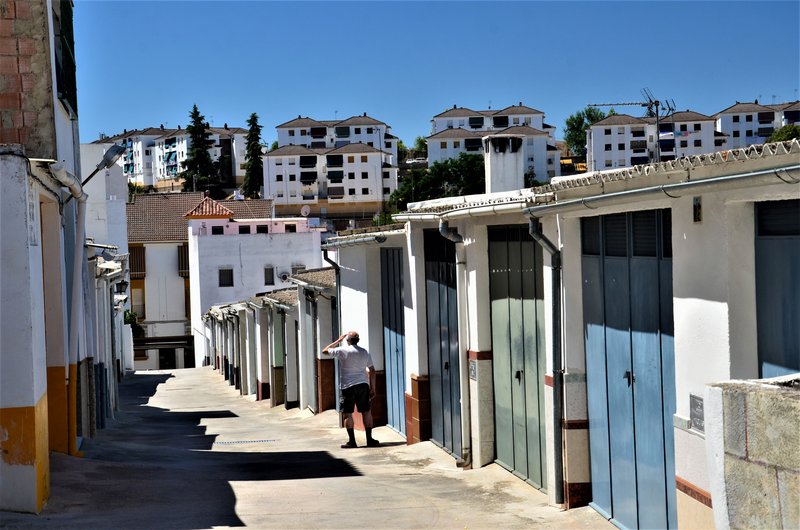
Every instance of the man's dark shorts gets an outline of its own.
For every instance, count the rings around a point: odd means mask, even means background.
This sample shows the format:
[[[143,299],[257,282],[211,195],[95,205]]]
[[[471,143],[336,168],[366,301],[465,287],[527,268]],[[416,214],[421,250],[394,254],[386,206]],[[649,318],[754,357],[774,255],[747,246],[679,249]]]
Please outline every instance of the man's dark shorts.
[[[362,414],[370,410],[370,384],[362,383],[341,390],[340,399],[341,411],[345,413],[349,414],[354,412],[354,406],[358,407],[358,411]]]

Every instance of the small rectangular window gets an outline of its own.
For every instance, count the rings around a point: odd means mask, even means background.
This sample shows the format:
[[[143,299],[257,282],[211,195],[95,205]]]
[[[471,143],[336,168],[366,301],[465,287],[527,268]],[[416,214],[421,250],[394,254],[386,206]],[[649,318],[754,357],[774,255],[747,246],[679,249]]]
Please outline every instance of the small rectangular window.
[[[753,135],[753,131],[751,130],[747,130],[746,133],[746,137],[752,137]]]
[[[355,179],[355,172],[348,172],[348,179]]]
[[[458,148],[460,148],[460,142],[458,141],[454,141],[453,143],[453,147],[457,149]]]
[[[736,130],[734,131],[732,131],[732,133],[733,137],[737,138],[740,137],[740,131]]]
[[[701,124],[697,123],[698,124],[694,124],[694,131],[700,131],[701,129]]]
[[[289,177],[289,181],[292,182],[296,181],[296,175],[294,174],[290,174]]]
[[[373,134],[373,129],[372,127],[368,127],[367,129],[366,127],[366,133],[369,134]]]
[[[361,172],[361,178],[363,179],[367,179],[369,176],[368,172]]]
[[[279,174],[277,175],[276,176],[276,182],[282,182],[283,180],[283,175]]]
[[[680,124],[679,129],[681,131],[687,131],[688,129],[688,124],[682,123],[684,124]]]
[[[618,127],[617,131],[619,135],[620,134],[624,134],[625,132],[625,131],[624,127]]]
[[[251,233],[251,229],[250,225],[239,225],[238,230],[240,235],[241,234],[249,234]]]
[[[274,267],[264,267],[264,285],[275,285],[275,274]]]
[[[384,187],[383,190],[383,194],[386,195],[390,195],[391,193],[391,191],[389,187]]]
[[[745,120],[747,122],[752,122],[753,120],[753,115],[746,115]]]
[[[694,147],[702,147],[702,140],[697,139],[695,140],[694,141]]]
[[[296,224],[291,223],[287,223],[286,225],[285,223],[285,232],[288,233],[296,233],[297,229]]]
[[[608,128],[604,129],[604,134],[607,135],[611,135],[611,128]]]
[[[685,148],[688,147],[688,141],[686,140],[681,140],[680,142],[680,146],[681,148]]]
[[[605,151],[611,151],[612,149],[612,144],[605,144]]]
[[[440,148],[442,149],[446,149],[447,147],[447,142],[445,141],[441,141],[440,144]]]
[[[234,286],[233,273],[233,269],[218,269],[218,283],[219,287],[230,287]]]
[[[383,171],[382,176],[383,174],[383,179],[387,179],[391,178],[391,173],[388,171]]]
[[[369,188],[362,188],[362,195],[369,195],[369,192],[370,194]]]
[[[256,233],[259,234],[267,234],[269,233],[269,229],[268,225],[257,225],[256,228]]]
[[[355,159],[355,156],[353,155],[349,155],[348,158],[348,163],[354,163]]]
[[[623,143],[619,143],[618,146],[618,150],[624,151],[625,149],[625,144]]]
[[[282,166],[283,164],[283,163],[282,159],[277,159],[275,163],[276,166]]]
[[[212,225],[211,230],[212,235],[223,235],[224,233],[224,227],[222,226],[213,226]]]
[[[360,134],[361,132],[361,128],[357,127],[355,128],[354,129],[354,134]]]
[[[349,190],[348,188],[348,194],[349,196],[353,196],[356,195],[356,190],[354,188],[350,188]]]
[[[368,159],[367,155],[362,155],[361,158],[361,162],[363,163],[367,163]]]
[[[740,121],[740,117],[739,115],[735,115],[732,117],[732,121],[735,123],[739,123]]]

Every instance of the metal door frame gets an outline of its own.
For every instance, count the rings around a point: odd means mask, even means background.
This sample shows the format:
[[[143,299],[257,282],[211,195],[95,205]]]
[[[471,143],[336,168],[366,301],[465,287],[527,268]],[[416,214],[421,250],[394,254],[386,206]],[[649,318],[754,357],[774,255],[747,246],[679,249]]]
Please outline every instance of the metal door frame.
[[[404,304],[403,292],[404,284],[402,247],[380,248],[381,268],[382,300],[383,343],[386,383],[387,425],[406,436],[405,383],[405,353]]]

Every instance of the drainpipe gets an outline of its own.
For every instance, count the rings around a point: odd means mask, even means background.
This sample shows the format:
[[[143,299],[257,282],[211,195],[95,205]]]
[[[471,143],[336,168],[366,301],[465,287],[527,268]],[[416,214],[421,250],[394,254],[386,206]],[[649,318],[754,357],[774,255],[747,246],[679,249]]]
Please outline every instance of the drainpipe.
[[[561,253],[553,243],[543,234],[541,224],[538,218],[532,216],[529,220],[529,234],[541,247],[551,255],[552,287],[552,309],[553,363],[553,429],[555,450],[554,454],[555,482],[555,504],[563,504],[564,500],[563,438],[563,376],[564,372],[563,367],[561,337]]]
[[[458,331],[459,355],[468,351],[468,338],[467,330],[468,324],[466,316],[467,299],[466,286],[466,256],[462,235],[458,233],[457,229],[449,227],[448,221],[440,220],[439,225],[439,232],[442,236],[456,244],[456,278],[457,284],[456,289],[459,324]],[[457,462],[458,467],[470,469],[472,465],[471,442],[471,412],[468,406],[470,402],[469,373],[469,361],[467,356],[466,362],[459,361],[459,377],[462,408],[461,420],[462,436],[462,456]]]
[[[79,336],[84,325],[83,294],[83,276],[85,233],[86,203],[88,196],[83,190],[81,183],[77,178],[67,173],[63,164],[58,162],[50,165],[51,173],[59,183],[68,188],[72,197],[77,198],[76,231],[75,235],[74,252],[73,275],[71,282],[71,307],[69,333],[69,348],[65,357],[66,365],[66,382],[68,390],[68,419],[69,453],[74,455],[78,453],[77,440],[77,400],[76,381],[71,381],[70,374],[70,364],[76,364],[76,378],[79,352]]]
[[[337,307],[337,328],[341,333],[341,283],[340,279],[341,269],[339,265],[328,256],[328,248],[322,248],[323,255],[323,259],[333,267],[335,272]]]

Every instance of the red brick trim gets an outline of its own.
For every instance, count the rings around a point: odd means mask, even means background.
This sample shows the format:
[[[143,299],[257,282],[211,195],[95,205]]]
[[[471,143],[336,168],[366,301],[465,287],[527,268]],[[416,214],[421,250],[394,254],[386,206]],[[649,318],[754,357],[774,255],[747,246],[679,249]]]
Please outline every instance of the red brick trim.
[[[468,350],[468,360],[493,360],[493,355],[491,350],[487,351],[480,351]]]
[[[552,388],[554,385],[553,381],[553,377],[550,375],[545,375],[544,378],[544,384]]]
[[[712,499],[710,493],[700,488],[677,476],[676,477],[676,484],[677,490],[682,492],[708,507],[712,509]]]
[[[584,419],[576,419],[574,420],[564,420],[563,423],[564,429],[572,430],[575,429],[589,429],[589,421]]]

